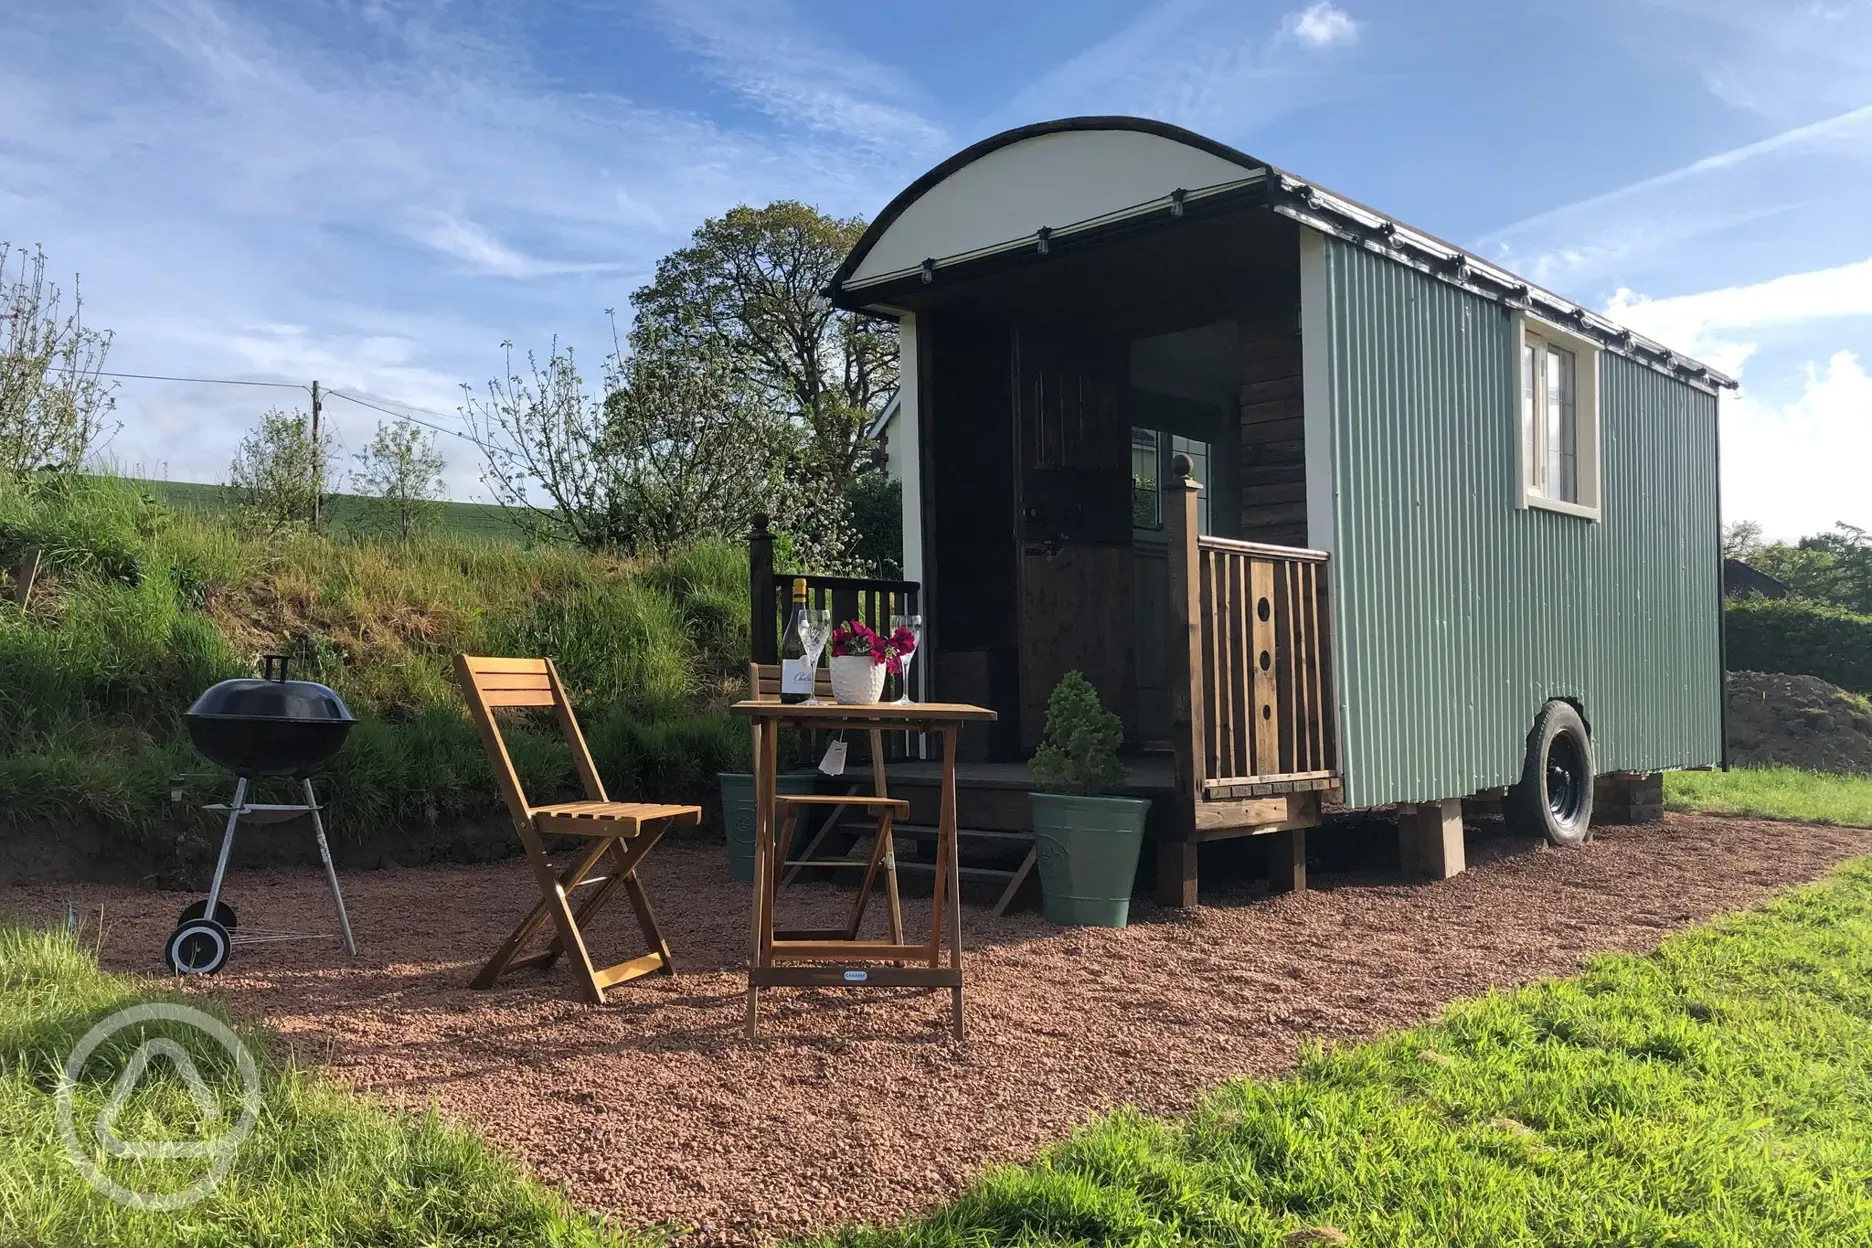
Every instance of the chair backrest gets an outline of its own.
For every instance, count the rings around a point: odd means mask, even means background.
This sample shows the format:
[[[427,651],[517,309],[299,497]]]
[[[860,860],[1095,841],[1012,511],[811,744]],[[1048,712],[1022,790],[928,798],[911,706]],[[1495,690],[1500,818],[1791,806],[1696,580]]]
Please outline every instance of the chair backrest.
[[[471,715],[480,731],[504,799],[517,826],[530,834],[533,809],[522,788],[493,711],[510,707],[535,708],[552,707],[588,800],[609,800],[552,660],[548,659],[456,655],[457,677]]]
[[[781,700],[782,665],[776,664],[750,663],[749,668],[750,699],[755,701],[772,702]],[[817,670],[815,678],[815,693],[821,698],[829,700],[832,696],[829,670],[822,667]]]
[[[782,666],[777,664],[749,663],[750,701],[775,702],[781,700]],[[884,755],[882,731],[871,728],[867,734],[870,751],[874,791],[876,796],[885,796],[887,792],[883,767]],[[829,670],[821,666],[815,674],[815,695],[823,700],[832,700],[832,694]],[[762,730],[758,721],[754,721],[752,729],[754,757],[759,758]]]

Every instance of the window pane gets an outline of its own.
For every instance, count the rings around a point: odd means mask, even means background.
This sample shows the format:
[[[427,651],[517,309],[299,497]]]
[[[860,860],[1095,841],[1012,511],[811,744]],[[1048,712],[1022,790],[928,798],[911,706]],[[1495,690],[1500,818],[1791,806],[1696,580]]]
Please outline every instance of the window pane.
[[[1134,528],[1156,528],[1161,526],[1159,467],[1159,434],[1154,430],[1133,427],[1131,435],[1132,516]]]
[[[1542,477],[1542,466],[1539,460],[1535,432],[1535,417],[1537,374],[1539,360],[1536,347],[1530,343],[1524,346],[1523,375],[1523,389],[1521,409],[1521,432],[1527,487],[1537,490]]]
[[[1577,502],[1576,474],[1577,452],[1575,409],[1575,361],[1572,353],[1550,346],[1546,350],[1546,414],[1547,458],[1546,495],[1555,500]]]

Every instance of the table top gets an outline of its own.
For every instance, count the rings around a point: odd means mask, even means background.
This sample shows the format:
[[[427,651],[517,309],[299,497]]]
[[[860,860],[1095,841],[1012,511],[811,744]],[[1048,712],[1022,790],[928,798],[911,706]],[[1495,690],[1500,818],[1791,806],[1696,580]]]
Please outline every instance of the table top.
[[[729,707],[734,713],[761,720],[864,722],[907,724],[959,722],[990,722],[998,718],[995,711],[969,704],[926,702],[911,703],[835,704],[812,705],[771,701],[740,701]]]

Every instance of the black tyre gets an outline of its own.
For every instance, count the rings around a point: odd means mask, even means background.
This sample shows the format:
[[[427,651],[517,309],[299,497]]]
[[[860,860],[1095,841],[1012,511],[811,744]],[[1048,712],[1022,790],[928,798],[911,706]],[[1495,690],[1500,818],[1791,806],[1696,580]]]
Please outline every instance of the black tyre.
[[[1594,773],[1590,738],[1578,712],[1568,703],[1556,701],[1545,704],[1528,736],[1524,768],[1520,782],[1510,788],[1503,801],[1503,816],[1510,829],[1523,834],[1544,836],[1554,846],[1575,846],[1587,840],[1591,827]]]
[[[214,974],[226,964],[231,949],[232,937],[227,929],[213,920],[199,918],[178,927],[168,940],[165,950],[167,963],[176,974]]]
[[[223,901],[218,901],[213,919],[231,933],[237,929],[237,916],[233,907]],[[188,904],[178,916],[178,926],[184,926],[195,920],[206,917],[206,899]]]

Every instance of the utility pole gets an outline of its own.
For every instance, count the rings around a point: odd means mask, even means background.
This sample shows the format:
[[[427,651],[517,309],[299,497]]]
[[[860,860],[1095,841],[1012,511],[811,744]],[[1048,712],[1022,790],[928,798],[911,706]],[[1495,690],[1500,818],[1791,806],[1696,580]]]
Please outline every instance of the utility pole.
[[[311,408],[310,429],[314,466],[316,474],[312,504],[312,530],[317,531],[319,527],[323,478],[322,445],[320,438],[321,399],[319,381],[314,379],[311,384]]]

